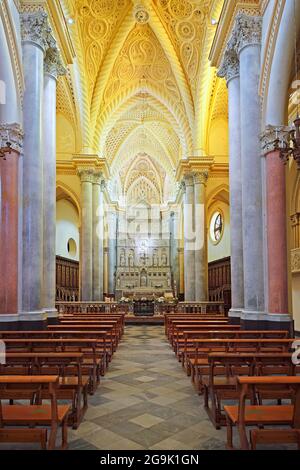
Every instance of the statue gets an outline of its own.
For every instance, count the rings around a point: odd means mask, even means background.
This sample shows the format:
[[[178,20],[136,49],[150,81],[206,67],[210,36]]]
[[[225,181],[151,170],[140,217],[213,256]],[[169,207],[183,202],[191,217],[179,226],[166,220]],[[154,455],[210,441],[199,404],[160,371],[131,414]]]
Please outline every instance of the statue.
[[[162,263],[162,266],[167,266],[167,257],[166,253],[162,253],[161,259]]]
[[[120,255],[120,266],[124,267],[125,265],[125,256],[123,250]]]
[[[140,283],[141,287],[146,287],[147,285],[147,277],[145,272],[144,270],[141,274]]]
[[[134,259],[132,251],[129,253],[128,260],[128,265],[129,267],[133,267],[134,265],[134,261],[133,261]]]
[[[157,250],[154,250],[153,255],[153,266],[158,266],[158,259]]]

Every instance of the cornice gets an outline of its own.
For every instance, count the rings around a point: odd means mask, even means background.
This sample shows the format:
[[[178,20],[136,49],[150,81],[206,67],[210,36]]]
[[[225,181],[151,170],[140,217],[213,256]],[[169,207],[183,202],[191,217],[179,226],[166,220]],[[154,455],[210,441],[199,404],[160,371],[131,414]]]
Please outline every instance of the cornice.
[[[215,36],[212,45],[209,55],[209,60],[211,61],[211,65],[219,68],[224,55],[224,52],[232,32],[236,16],[239,13],[244,13],[251,16],[256,16],[260,15],[261,0],[238,0],[240,1],[225,0],[225,1]]]
[[[106,179],[108,179],[110,175],[109,167],[108,167],[106,159],[98,156],[97,154],[74,154],[73,157],[72,161],[74,168],[78,169],[79,168],[93,168],[93,169],[98,171],[102,171],[103,177]]]
[[[177,167],[175,177],[177,181],[181,181],[184,177],[186,175],[196,172],[208,171],[209,172],[214,163],[214,157],[206,156],[208,157],[193,157],[193,156],[186,159],[181,159]]]

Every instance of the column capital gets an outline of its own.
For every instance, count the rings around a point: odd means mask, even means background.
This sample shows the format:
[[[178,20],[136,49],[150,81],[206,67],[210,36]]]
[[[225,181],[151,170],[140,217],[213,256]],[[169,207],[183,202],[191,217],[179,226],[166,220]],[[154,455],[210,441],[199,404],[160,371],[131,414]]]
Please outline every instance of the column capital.
[[[49,75],[50,75],[56,80],[57,80],[59,76],[67,75],[66,74],[66,69],[64,66],[62,61],[60,52],[54,40],[54,43],[47,49],[45,58],[44,63],[44,72]]]
[[[240,65],[238,56],[235,50],[227,48],[225,52],[219,69],[217,73],[217,76],[221,78],[225,78],[228,86],[228,83],[233,79],[239,77],[240,73]]]
[[[263,155],[268,155],[266,154],[270,153],[280,149],[280,142],[285,141],[287,135],[290,130],[289,126],[277,126],[267,125],[264,131],[260,136],[262,152]]]
[[[24,12],[20,14],[21,24],[21,37],[23,42],[30,42],[38,46],[45,52],[49,45],[49,35],[51,35],[51,29],[48,22],[48,16],[46,12],[42,11],[37,11],[35,12]]]
[[[262,17],[249,15],[243,12],[237,14],[235,19],[235,23],[232,34],[231,43],[235,48],[238,55],[244,48],[251,45],[261,45],[262,27]]]
[[[190,186],[194,186],[194,182],[193,173],[186,173],[183,177],[183,182],[185,186],[185,189]]]
[[[104,176],[102,171],[96,171],[95,169],[94,174],[94,178],[93,182],[95,185],[99,185],[101,188],[101,190],[102,192],[105,187],[105,183]]]
[[[11,144],[11,149],[19,153],[23,152],[22,151],[23,145],[23,140],[24,134],[22,129],[20,125],[16,123],[3,123],[5,124],[0,124],[0,141],[5,142],[5,145],[8,140]]]
[[[80,177],[81,183],[85,183],[85,182],[89,183],[93,183],[94,181],[94,170],[91,168],[79,168],[77,171],[78,176]]]
[[[209,174],[208,170],[204,170],[204,171],[195,172],[193,175],[194,180],[194,184],[202,184],[206,185],[208,178]]]

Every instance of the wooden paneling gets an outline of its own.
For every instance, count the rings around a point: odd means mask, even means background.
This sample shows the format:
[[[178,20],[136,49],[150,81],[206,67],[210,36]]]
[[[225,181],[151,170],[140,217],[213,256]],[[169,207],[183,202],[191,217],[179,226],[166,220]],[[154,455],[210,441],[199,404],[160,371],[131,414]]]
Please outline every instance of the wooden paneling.
[[[56,301],[79,301],[79,262],[71,260],[58,256],[56,258]]]
[[[231,307],[231,276],[230,257],[229,257],[211,262],[208,266],[208,273],[209,295],[209,301],[224,301],[224,307],[226,314]]]

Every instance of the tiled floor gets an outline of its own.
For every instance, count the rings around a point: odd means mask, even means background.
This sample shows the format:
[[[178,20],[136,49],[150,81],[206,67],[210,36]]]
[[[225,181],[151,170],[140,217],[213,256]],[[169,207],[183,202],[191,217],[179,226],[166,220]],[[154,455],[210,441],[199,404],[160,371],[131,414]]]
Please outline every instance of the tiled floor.
[[[165,339],[163,326],[127,326],[125,334],[107,373],[95,395],[89,398],[89,407],[85,420],[77,431],[69,431],[70,449],[100,449],[111,450],[115,449],[128,450],[141,449],[172,450],[221,449],[225,448],[226,430],[216,431],[208,419],[202,405],[202,398],[197,395]]]

